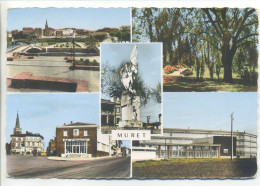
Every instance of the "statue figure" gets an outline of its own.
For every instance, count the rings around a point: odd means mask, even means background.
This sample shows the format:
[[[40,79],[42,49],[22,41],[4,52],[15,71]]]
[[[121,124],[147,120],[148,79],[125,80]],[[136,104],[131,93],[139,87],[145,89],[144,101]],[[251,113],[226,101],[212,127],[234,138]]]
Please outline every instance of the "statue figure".
[[[135,80],[137,73],[138,70],[137,57],[138,54],[136,45],[135,45],[132,51],[130,58],[130,62],[126,63],[124,67],[122,68],[120,72],[121,78],[122,83],[125,89],[130,92],[134,94],[137,92],[134,90],[133,89],[133,81]]]

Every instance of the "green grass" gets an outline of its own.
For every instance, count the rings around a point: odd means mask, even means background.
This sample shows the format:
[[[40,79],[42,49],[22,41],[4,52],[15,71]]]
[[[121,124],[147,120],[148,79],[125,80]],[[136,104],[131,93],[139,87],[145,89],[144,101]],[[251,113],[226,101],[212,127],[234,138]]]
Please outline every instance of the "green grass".
[[[239,74],[235,73],[232,74],[233,79],[233,83],[225,83],[221,80],[223,80],[224,73],[223,75],[223,68],[221,71],[220,75],[220,79],[218,80],[217,76],[214,72],[213,80],[210,79],[210,74],[208,69],[206,67],[203,79],[197,80],[196,77],[196,73],[194,70],[192,75],[187,77],[184,77],[178,81],[173,83],[164,83],[164,91],[167,92],[187,92],[194,91],[198,92],[219,91],[226,91],[231,92],[246,91],[244,92],[251,91],[257,91],[257,86],[249,85],[248,85],[242,81]]]
[[[168,179],[191,178],[199,178],[206,179],[219,178],[223,179],[228,178],[245,178],[252,177],[256,174],[257,166],[256,159],[233,159],[233,160],[221,158],[170,158],[172,159],[160,160],[155,160],[139,161],[133,162],[133,178],[146,179],[155,179],[153,178],[162,179]]]

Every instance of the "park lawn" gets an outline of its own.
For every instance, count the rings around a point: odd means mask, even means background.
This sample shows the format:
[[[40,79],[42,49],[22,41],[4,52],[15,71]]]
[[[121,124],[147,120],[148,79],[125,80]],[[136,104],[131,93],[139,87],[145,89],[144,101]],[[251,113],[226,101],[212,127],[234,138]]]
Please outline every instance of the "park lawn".
[[[256,159],[234,159],[234,160],[218,158],[171,158],[173,159],[161,160],[155,160],[139,161],[133,162],[133,168],[132,172],[133,174],[133,178],[146,179],[171,179],[192,178],[196,178],[209,179],[218,178],[222,179],[229,178],[247,178],[252,177],[256,174],[257,166]]]
[[[251,86],[240,83],[241,81],[239,74],[235,73],[232,74],[234,83],[226,83],[222,81],[223,77],[223,68],[221,73],[220,74],[220,80],[218,80],[216,75],[215,73],[212,81],[210,78],[209,69],[205,69],[205,72],[202,80],[196,80],[196,72],[195,74],[194,70],[192,75],[187,77],[184,77],[178,81],[173,83],[164,83],[163,88],[164,92],[187,92],[194,91],[199,92],[218,91],[239,92],[239,91],[244,92],[248,92],[257,91],[257,86]]]
[[[189,92],[194,91],[199,92],[218,91],[238,92],[240,91],[243,92],[250,92],[257,91],[257,86],[249,86],[241,84],[235,83],[234,84],[221,82],[209,80],[205,80],[201,81],[180,81],[173,83],[164,83],[163,90],[165,92]]]

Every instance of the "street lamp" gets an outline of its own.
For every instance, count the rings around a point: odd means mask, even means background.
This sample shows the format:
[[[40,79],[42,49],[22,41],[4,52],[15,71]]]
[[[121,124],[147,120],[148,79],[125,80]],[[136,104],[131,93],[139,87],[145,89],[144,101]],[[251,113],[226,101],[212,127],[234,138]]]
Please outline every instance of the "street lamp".
[[[75,33],[73,33],[73,38],[72,42],[73,46],[73,69],[74,71],[76,67],[75,60]]]

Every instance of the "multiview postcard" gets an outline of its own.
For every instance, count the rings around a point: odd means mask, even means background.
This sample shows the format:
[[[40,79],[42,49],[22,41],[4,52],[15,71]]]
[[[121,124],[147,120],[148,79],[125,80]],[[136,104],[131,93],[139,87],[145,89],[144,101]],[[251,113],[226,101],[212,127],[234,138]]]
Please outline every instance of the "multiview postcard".
[[[1,119],[2,155],[3,182],[26,180],[46,181],[52,183],[53,179],[69,184],[74,181],[86,184],[94,180],[100,183],[109,179],[125,181],[126,182],[156,179],[166,179],[173,183],[178,179],[245,179],[256,180],[258,149],[257,143],[258,99],[258,11],[254,8],[164,8],[136,7],[114,8],[107,8],[9,8],[4,9],[7,15],[7,27],[0,29],[6,31],[7,46],[3,61],[6,87],[1,93],[7,96],[1,108]]]

